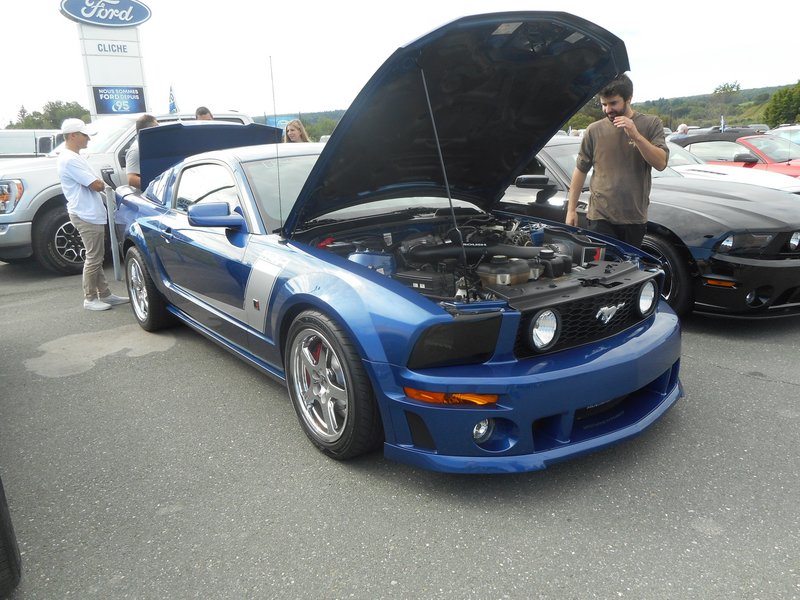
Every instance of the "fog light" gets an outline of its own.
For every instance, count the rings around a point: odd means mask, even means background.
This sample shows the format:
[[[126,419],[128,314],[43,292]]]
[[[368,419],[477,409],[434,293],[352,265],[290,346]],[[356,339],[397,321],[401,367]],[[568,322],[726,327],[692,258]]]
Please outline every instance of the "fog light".
[[[640,290],[638,306],[638,309],[641,315],[645,316],[650,312],[656,303],[657,300],[656,287],[653,281],[647,281]]]
[[[483,419],[476,424],[473,429],[473,439],[478,444],[483,444],[491,438],[495,428],[495,420],[490,418],[488,419]]]
[[[762,286],[748,293],[745,298],[745,301],[748,307],[753,308],[761,308],[769,302],[773,295],[775,290],[770,286]]]
[[[790,251],[796,251],[800,245],[800,232],[793,232],[791,236],[790,240],[788,244]]]
[[[534,349],[538,351],[543,351],[555,344],[558,338],[560,322],[557,312],[551,309],[545,309],[536,314],[532,320],[529,334],[531,343]]]

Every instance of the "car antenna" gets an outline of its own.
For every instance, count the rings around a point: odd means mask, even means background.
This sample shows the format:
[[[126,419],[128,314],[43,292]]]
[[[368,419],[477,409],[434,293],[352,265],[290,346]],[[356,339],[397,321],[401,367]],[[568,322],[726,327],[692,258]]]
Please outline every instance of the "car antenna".
[[[458,243],[461,249],[461,255],[464,272],[466,275],[468,266],[466,252],[464,246],[464,242],[462,233],[458,225],[454,208],[448,179],[435,119],[431,104],[429,92],[423,68],[420,66],[420,72],[428,110],[431,122],[436,147],[439,158],[441,170],[443,177],[453,225],[458,237]],[[465,301],[469,302],[469,293],[467,292]]]
[[[277,184],[278,198],[279,220],[280,226],[279,230],[283,230],[284,223],[282,216],[282,196],[281,189],[280,166],[280,146],[278,142],[276,145],[276,172]],[[272,58],[270,54],[269,59],[270,80],[272,96],[273,110],[273,116],[276,127],[278,123],[275,95],[274,77],[272,63]]]

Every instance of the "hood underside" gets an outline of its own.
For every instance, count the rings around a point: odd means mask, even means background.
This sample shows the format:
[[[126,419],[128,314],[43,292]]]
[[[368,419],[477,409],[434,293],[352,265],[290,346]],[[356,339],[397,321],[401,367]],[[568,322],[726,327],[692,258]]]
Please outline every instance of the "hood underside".
[[[504,191],[552,135],[608,82],[630,68],[624,43],[611,33],[579,17],[559,12],[511,12],[471,16],[454,21],[397,50],[371,78],[338,124],[307,181],[284,228],[289,232],[323,213],[381,198],[397,196],[451,196],[469,200],[488,210],[502,197]]]

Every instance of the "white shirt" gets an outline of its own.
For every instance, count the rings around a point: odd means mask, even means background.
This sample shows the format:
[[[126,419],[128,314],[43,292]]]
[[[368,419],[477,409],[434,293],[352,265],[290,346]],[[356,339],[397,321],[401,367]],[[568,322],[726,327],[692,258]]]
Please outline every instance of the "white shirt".
[[[67,211],[85,221],[95,224],[105,224],[107,220],[107,214],[102,195],[98,192],[92,190],[87,186],[98,179],[85,157],[68,149],[64,148],[59,155],[57,165],[61,186],[67,201]]]

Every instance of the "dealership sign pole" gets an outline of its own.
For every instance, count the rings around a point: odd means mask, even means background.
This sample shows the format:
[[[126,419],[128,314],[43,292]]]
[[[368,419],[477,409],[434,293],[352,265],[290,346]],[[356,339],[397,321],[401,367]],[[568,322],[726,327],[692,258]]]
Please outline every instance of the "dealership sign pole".
[[[151,15],[150,8],[137,0],[61,0],[61,14],[78,23],[88,94],[92,102],[92,118],[113,114],[126,114],[148,112],[147,94],[137,26],[148,20]]]

